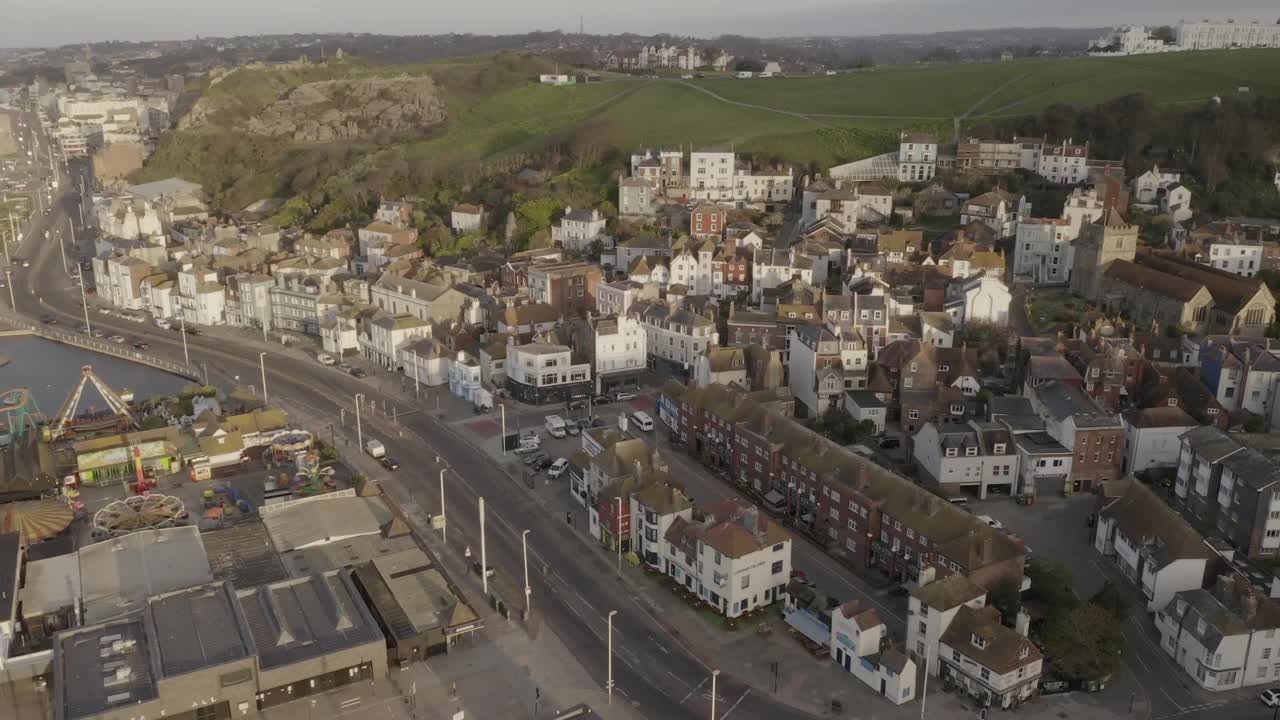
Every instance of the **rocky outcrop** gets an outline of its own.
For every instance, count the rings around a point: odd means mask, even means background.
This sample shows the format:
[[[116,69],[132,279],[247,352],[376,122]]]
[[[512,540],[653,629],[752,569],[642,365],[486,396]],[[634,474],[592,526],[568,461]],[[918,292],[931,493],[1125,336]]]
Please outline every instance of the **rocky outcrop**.
[[[303,84],[294,89],[246,123],[245,129],[252,133],[276,137],[287,137],[295,141],[319,143],[363,138],[379,133],[404,134],[443,122],[446,118],[445,106],[435,82],[428,76],[376,78],[327,81]]]

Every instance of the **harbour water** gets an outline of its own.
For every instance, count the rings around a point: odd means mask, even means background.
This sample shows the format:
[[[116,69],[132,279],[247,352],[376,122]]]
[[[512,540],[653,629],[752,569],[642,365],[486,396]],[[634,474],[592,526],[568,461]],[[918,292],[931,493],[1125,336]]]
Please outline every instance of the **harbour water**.
[[[0,355],[11,361],[0,369],[0,391],[16,388],[26,388],[30,390],[40,409],[48,416],[54,416],[81,378],[81,366],[88,364],[102,380],[118,392],[130,389],[138,401],[154,395],[173,395],[189,384],[186,380],[149,367],[31,336],[0,337]],[[94,390],[87,388],[80,404],[81,411],[92,405],[102,408],[106,405]]]

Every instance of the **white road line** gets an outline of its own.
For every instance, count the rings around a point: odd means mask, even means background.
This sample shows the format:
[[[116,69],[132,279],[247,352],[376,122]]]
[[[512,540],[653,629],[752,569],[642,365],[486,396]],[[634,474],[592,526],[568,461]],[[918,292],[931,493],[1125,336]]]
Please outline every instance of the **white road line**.
[[[678,645],[703,668],[709,671],[712,670],[697,655],[676,636],[664,628],[664,632]],[[641,605],[637,599],[633,597],[632,601],[641,612],[660,628],[663,627],[652,614],[651,614]]]
[[[1132,656],[1135,659],[1145,668],[1148,673],[1152,673],[1152,671],[1148,664],[1145,662],[1139,654],[1134,653]]]
[[[750,691],[749,687],[736,702],[725,712],[720,716],[720,720],[728,717],[748,695]]]
[[[679,704],[682,704],[688,701],[707,681],[707,677],[704,677],[699,683],[699,684],[693,687],[688,693],[680,702]]]
[[[681,678],[670,671],[667,671],[667,674],[673,678],[682,685],[688,684]]]
[[[1161,691],[1168,699],[1180,712],[1184,712],[1187,709],[1185,708],[1174,700],[1170,694],[1163,688],[1161,688]]]
[[[669,654],[670,651],[666,648],[664,644],[658,641],[654,636],[650,635],[650,639],[654,642],[663,653]]]

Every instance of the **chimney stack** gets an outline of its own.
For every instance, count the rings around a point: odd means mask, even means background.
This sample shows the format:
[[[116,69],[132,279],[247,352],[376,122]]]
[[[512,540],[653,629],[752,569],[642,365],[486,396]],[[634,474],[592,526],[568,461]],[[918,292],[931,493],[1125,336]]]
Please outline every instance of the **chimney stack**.
[[[1029,632],[1030,616],[1024,608],[1019,608],[1015,621],[1015,628],[1018,634],[1025,638],[1028,637]]]

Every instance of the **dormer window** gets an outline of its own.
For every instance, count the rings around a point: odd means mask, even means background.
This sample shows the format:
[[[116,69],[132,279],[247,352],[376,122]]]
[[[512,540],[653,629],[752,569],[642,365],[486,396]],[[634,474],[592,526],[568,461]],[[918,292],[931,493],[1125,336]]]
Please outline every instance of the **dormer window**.
[[[946,448],[946,457],[955,457],[959,454],[957,448]]]
[[[943,364],[938,367],[939,372],[948,372],[949,370],[949,365]]]
[[[964,410],[963,404],[950,404],[950,412],[955,415],[963,414]]]
[[[966,456],[971,457],[977,456],[978,452],[978,448],[974,447],[967,447],[966,450]]]
[[[1028,657],[1029,653],[1029,649],[1024,645],[1020,650],[1018,656],[1020,660],[1024,660]]]
[[[986,640],[980,636],[976,633],[971,635],[971,642],[973,646],[979,649],[985,649],[987,644]]]
[[[996,443],[993,447],[993,453],[997,455],[1004,455],[1006,446],[1004,443]]]

